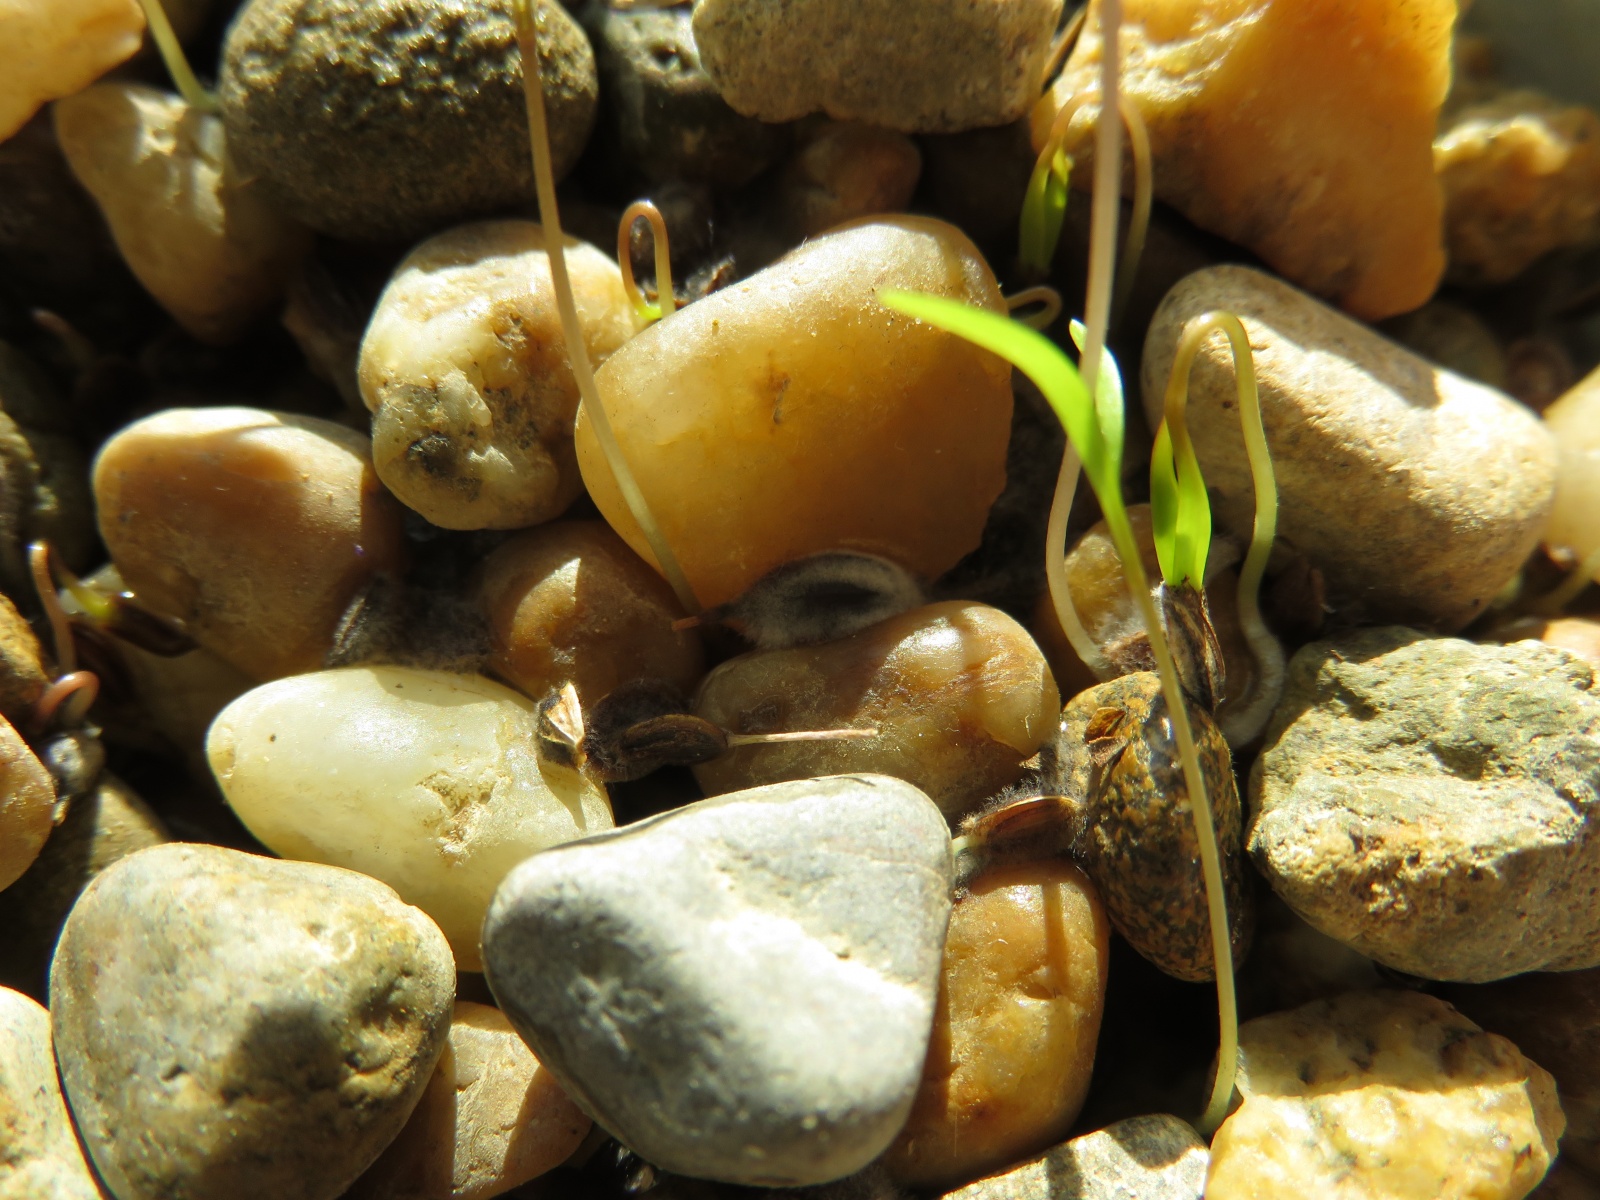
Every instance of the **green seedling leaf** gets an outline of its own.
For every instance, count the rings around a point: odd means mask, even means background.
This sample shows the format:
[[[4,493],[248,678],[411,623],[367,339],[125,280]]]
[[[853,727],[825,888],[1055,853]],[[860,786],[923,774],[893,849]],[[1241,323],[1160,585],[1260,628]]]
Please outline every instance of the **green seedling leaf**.
[[[945,298],[897,289],[884,289],[877,294],[882,305],[961,337],[1007,360],[1035,383],[1051,405],[1083,463],[1086,475],[1105,508],[1107,494],[1120,510],[1120,421],[1109,439],[1076,367],[1062,350],[1041,333],[1002,315]]]
[[[1169,422],[1164,420],[1156,433],[1151,462],[1151,498],[1153,534],[1164,581],[1173,588],[1187,582],[1196,588],[1203,587],[1212,523],[1208,492],[1192,445],[1185,431],[1180,431],[1183,446],[1175,449]]]
[[[1048,272],[1057,248],[1068,200],[1072,159],[1057,145],[1045,149],[1038,158],[1026,192],[1021,214],[1019,236],[1019,258],[1025,269],[1044,274]]]
[[[1102,433],[1107,441],[1108,454],[1120,467],[1125,441],[1125,406],[1123,381],[1120,368],[1107,346],[1102,349],[1100,376],[1096,384],[1095,410]],[[1070,336],[1082,356],[1087,336],[1087,328],[1083,322],[1074,318],[1069,323]]]

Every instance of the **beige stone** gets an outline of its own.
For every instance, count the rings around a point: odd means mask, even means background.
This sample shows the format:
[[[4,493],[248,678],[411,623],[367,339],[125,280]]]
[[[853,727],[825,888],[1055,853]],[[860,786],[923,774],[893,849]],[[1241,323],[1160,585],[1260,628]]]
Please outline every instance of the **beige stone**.
[[[8,887],[24,873],[40,854],[55,822],[56,789],[49,774],[12,724],[0,717],[0,889]]]
[[[626,681],[656,679],[690,694],[704,673],[704,653],[695,633],[670,628],[683,615],[669,587],[601,521],[553,523],[519,535],[495,550],[483,563],[480,590],[491,638],[491,670],[536,701],[572,681],[586,711]]]
[[[1254,250],[1279,274],[1369,321],[1417,308],[1432,295],[1444,267],[1441,192],[1434,174],[1432,146],[1436,120],[1450,82],[1450,47],[1456,0],[1124,0],[1121,84],[1146,121],[1152,144],[1156,195],[1202,227]],[[1075,95],[1098,87],[1102,44],[1098,3],[1092,3],[1088,22],[1063,72],[1034,113],[1034,148],[1040,148],[1057,112]],[[1092,159],[1090,130],[1099,105],[1085,103],[1072,120],[1066,144],[1080,163]],[[1092,172],[1079,170],[1073,180],[1083,187]]]
[[[1025,1162],[947,1194],[944,1200],[1201,1200],[1208,1162],[1208,1149],[1194,1129],[1181,1119],[1161,1113],[1121,1120],[1105,1128],[1071,1140]]]
[[[547,1172],[572,1154],[592,1125],[535,1057],[499,1009],[459,999],[455,1004],[447,1046],[408,1124],[379,1159],[345,1195],[344,1200],[486,1200]]]
[[[439,923],[462,970],[481,970],[478,941],[483,916],[500,880],[526,856],[555,844],[609,830],[614,826],[608,798],[602,786],[541,754],[535,705],[517,692],[479,676],[380,665],[313,672],[258,686],[220,712],[207,737],[207,755],[228,804],[263,845],[285,857],[346,867],[383,881]]]
[[[838,119],[857,120],[906,132],[938,133],[1006,123],[1021,116],[1038,93],[1063,0],[867,0],[794,0],[776,5],[764,0],[703,0],[695,6],[693,29],[703,66],[731,108],[767,122],[792,120],[820,110]]]
[[[181,621],[200,643],[254,679],[275,678],[321,667],[345,610],[360,590],[380,572],[398,572],[403,550],[402,509],[383,488],[372,468],[366,437],[330,421],[247,408],[171,409],[135,422],[102,446],[93,471],[101,534],[123,579],[141,604]]]
[[[59,1086],[51,1044],[50,1015],[46,1009],[20,993],[0,987],[0,1200],[102,1200],[103,1194],[95,1182],[76,1139],[70,1117]]]
[[[1240,316],[1251,344],[1267,439],[1279,495],[1278,540],[1323,573],[1335,619],[1343,625],[1394,622],[1454,631],[1479,614],[1526,560],[1544,528],[1556,490],[1557,443],[1534,415],[1502,393],[1438,368],[1276,278],[1250,268],[1229,265],[1206,268],[1183,279],[1161,302],[1145,344],[1142,375],[1146,415],[1155,425],[1181,330],[1201,313],[1222,308]],[[1220,530],[1247,540],[1254,522],[1254,493],[1240,427],[1232,362],[1226,339],[1216,334],[1199,351],[1189,385],[1189,424]]]
[[[428,239],[401,262],[380,300],[363,339],[358,367],[359,390],[373,417],[373,456],[379,476],[400,499],[436,525],[454,529],[517,529],[558,517],[583,490],[571,438],[579,398],[561,327],[542,228],[530,221],[493,221],[460,226]],[[568,238],[565,256],[590,360],[598,366],[633,334],[633,319],[616,262],[592,245]]]
[[[896,287],[930,292],[1004,312],[994,275],[968,238],[947,223],[923,217],[894,217],[848,224],[803,245],[771,266],[660,321],[631,340],[597,372],[598,388],[625,456],[702,605],[717,605],[736,596],[776,566],[813,553],[846,549],[878,554],[925,578],[937,577],[978,545],[988,510],[1002,490],[1012,404],[1008,365],[963,340],[884,309],[874,297],[879,288]],[[624,503],[584,411],[575,429],[580,470],[598,509],[637,553],[653,562],[647,543]]]
[[[877,771],[920,786],[953,822],[1022,776],[1024,764],[1053,736],[1060,709],[1059,693],[1045,659],[1027,632],[1008,615],[980,603],[946,602],[910,610],[847,638],[811,646],[753,652],[725,662],[707,676],[696,699],[696,714],[735,733],[767,733],[836,728],[876,728],[875,738],[805,741],[741,746],[694,770],[708,796],[776,782],[836,774]]]
[[[1544,419],[1560,452],[1555,501],[1544,537],[1548,545],[1572,550],[1580,563],[1600,554],[1600,369],[1595,370],[1544,410]],[[1600,582],[1600,560],[1592,568],[1593,578]]]
[[[0,79],[0,141],[10,137],[47,101],[73,94],[139,51],[145,23],[139,0],[0,0],[0,46],[27,52],[7,54],[6,71]]]
[[[237,172],[227,154],[220,118],[191,108],[176,95],[137,84],[104,83],[57,103],[53,112],[58,142],[77,179],[96,200],[131,271],[182,327],[202,342],[229,343],[280,301],[289,275],[310,245],[309,234],[277,213],[257,186]]]
[[[904,211],[910,202],[921,173],[922,159],[916,143],[900,133],[856,122],[828,122],[812,133],[789,161],[779,179],[776,204],[795,241],[817,235],[838,224],[871,215]]]
[[[31,627],[7,596],[0,594],[0,714],[15,725],[23,723],[49,682],[43,663],[43,650]]]
[[[1357,992],[1246,1022],[1240,1029],[1239,1091],[1244,1101],[1216,1132],[1205,1196],[1210,1200],[1300,1196],[1336,1200],[1520,1200],[1544,1177],[1565,1124],[1550,1075],[1502,1037],[1484,1032],[1441,1000],[1419,993]]]
[[[1060,1141],[1076,1118],[1088,1089],[1100,1026],[1109,954],[1110,927],[1094,888],[1080,870],[1061,858],[1003,866],[982,874],[956,899],[947,936],[940,998],[920,1088],[907,1124],[885,1156],[890,1172],[902,1184],[923,1188],[955,1185]]]
[[[1600,235],[1600,115],[1586,107],[1565,105],[1541,93],[1520,90],[1501,93],[1453,111],[1443,120],[1434,147],[1435,166],[1444,192],[1446,242],[1451,280],[1469,285],[1497,284],[1511,279],[1544,254],[1564,246],[1585,244]]]

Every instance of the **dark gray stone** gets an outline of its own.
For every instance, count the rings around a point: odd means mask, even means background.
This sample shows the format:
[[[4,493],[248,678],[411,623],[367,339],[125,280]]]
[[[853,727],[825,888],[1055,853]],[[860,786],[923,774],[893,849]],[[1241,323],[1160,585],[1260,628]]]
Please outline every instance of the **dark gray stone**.
[[[257,176],[288,214],[319,232],[350,239],[411,239],[466,219],[535,201],[520,58],[510,0],[250,0],[227,33],[219,90],[228,148],[244,176]],[[555,174],[559,180],[577,160],[593,125],[599,91],[593,53],[580,27],[554,0],[539,0],[540,52]]]
[[[931,1028],[950,902],[950,848],[945,819],[921,790],[886,776],[862,775],[782,783],[703,801],[608,834],[554,848],[527,859],[504,880],[485,919],[483,950],[488,981],[507,1016],[576,1100],[635,1152],[663,1169],[692,1177],[771,1186],[823,1183],[856,1172],[883,1151],[902,1127],[918,1086]]]

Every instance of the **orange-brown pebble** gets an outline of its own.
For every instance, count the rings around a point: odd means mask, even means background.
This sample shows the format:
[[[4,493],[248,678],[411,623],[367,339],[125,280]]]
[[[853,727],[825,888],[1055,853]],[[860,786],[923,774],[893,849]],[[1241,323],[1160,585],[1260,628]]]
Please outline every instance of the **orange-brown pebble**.
[[[1003,313],[1003,302],[992,272],[970,239],[945,221],[901,215],[851,223],[814,238],[767,268],[656,323],[623,345],[596,373],[596,383],[620,447],[702,606],[730,601],[775,567],[816,552],[850,550],[881,555],[925,579],[937,578],[978,545],[989,509],[1003,488],[1012,406],[1009,366],[985,350],[879,305],[877,290],[892,287],[929,292]],[[634,550],[653,563],[648,544],[622,498],[584,405],[574,428],[579,468],[598,509]]]
[[[601,521],[559,522],[526,531],[497,548],[483,563],[480,592],[491,639],[490,667],[498,676],[536,700],[572,681],[586,710],[624,683],[639,679],[661,680],[690,695],[704,673],[704,654],[694,632],[674,632],[671,623],[685,615],[665,582]]]
[[[1570,652],[1600,669],[1600,621],[1592,617],[1559,617],[1550,619],[1538,618],[1525,618],[1495,630],[1492,635],[1493,640],[1504,642],[1534,639]]]
[[[885,1157],[891,1174],[905,1186],[942,1188],[959,1184],[1062,1140],[1078,1114],[1089,1086],[1101,1019],[1109,950],[1109,926],[1093,885],[1076,867],[1061,858],[1009,864],[983,873],[955,903],[947,937],[941,991],[922,1082],[906,1126]]]
[[[921,787],[953,822],[1023,776],[1023,764],[1052,737],[1060,712],[1060,696],[1048,665],[1027,631],[1002,611],[978,603],[946,602],[914,609],[835,642],[746,654],[722,664],[706,677],[696,702],[696,714],[738,735],[843,728],[876,728],[876,736],[860,739],[803,741],[742,746],[694,769],[708,795],[823,775],[874,772],[891,775]]]
[[[55,787],[46,769],[10,723],[0,717],[0,890],[8,887],[22,875],[40,854],[54,825]]]
[[[346,1194],[346,1200],[487,1200],[555,1168],[576,1150],[592,1125],[533,1054],[497,1008],[459,999],[453,1009],[448,1044],[405,1128],[377,1161]]]
[[[1444,268],[1442,195],[1432,161],[1435,124],[1450,81],[1450,47],[1457,0],[1123,0],[1122,85],[1150,128],[1155,194],[1202,227],[1252,249],[1282,276],[1369,321],[1416,309],[1433,294]],[[1097,1],[1065,70],[1034,111],[1034,145],[1039,150],[1058,111],[1077,93],[1098,88],[1102,42]],[[1090,130],[1099,105],[1090,102],[1072,118],[1066,146],[1082,162],[1092,155]]]
[[[247,408],[169,409],[128,426],[104,445],[95,464],[93,481],[101,534],[123,579],[141,604],[182,622],[199,643],[256,680],[269,680],[321,667],[340,620],[354,596],[378,573],[399,570],[403,548],[402,509],[380,484],[372,467],[367,439],[346,427],[319,419]]]

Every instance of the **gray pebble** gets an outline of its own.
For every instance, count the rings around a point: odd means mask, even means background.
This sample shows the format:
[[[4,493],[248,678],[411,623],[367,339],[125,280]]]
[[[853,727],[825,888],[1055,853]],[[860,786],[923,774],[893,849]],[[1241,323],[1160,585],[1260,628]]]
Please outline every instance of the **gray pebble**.
[[[590,3],[583,20],[592,39],[604,96],[603,119],[610,127],[617,149],[628,164],[653,181],[683,180],[725,188],[739,188],[768,166],[788,144],[789,130],[741,115],[729,107],[701,66],[688,8],[621,10],[604,3]]]
[[[377,881],[341,868],[271,859],[206,845],[174,843],[134,853],[102,873],[86,890],[66,922],[51,971],[50,986],[60,1075],[82,1139],[117,1200],[326,1200],[339,1196],[399,1132],[424,1088],[446,1041],[455,979],[450,947],[434,923]]]
[[[98,1200],[102,1197],[79,1146],[58,1083],[52,1051],[49,1013],[32,999],[0,987],[0,1200]]]
[[[245,176],[259,176],[286,213],[321,233],[351,239],[411,239],[459,221],[534,201],[520,52],[509,0],[252,0],[234,21],[225,44],[219,91],[229,150]],[[592,49],[577,24],[554,0],[540,0],[540,54],[555,173],[559,180],[577,161],[594,123],[598,85]]]
[[[1204,1192],[1209,1155],[1205,1144],[1189,1125],[1173,1115],[1147,1115],[1123,1120],[1091,1134],[1081,1136],[1003,1172],[948,1193],[944,1200],[1199,1200]]]
[[[856,1172],[885,1149],[906,1120],[927,1052],[950,905],[950,849],[945,819],[921,790],[886,776],[862,775],[777,784],[718,797],[603,835],[540,852],[504,880],[485,920],[483,948],[488,981],[507,1016],[579,1104],[641,1157],[670,1172],[730,1182],[778,1186],[823,1183]]]
[[[1026,114],[1041,92],[1045,63],[1062,9],[1060,0],[820,0],[698,0],[693,13],[693,29],[704,67],[734,110],[768,121],[792,120],[820,110],[839,120],[859,120],[904,132],[940,133],[1007,123]]]
[[[1564,651],[1535,642],[1484,646],[1385,627],[1305,646],[1290,663],[1286,691],[1252,775],[1251,855],[1278,895],[1313,926],[1379,963],[1425,978],[1485,982],[1532,970],[1568,970],[1600,965],[1600,841],[1593,826],[1600,797],[1600,699],[1593,667]]]
[[[1185,324],[1205,312],[1221,309],[1239,315],[1249,336],[1280,502],[1277,530],[1279,543],[1304,555],[1325,577],[1329,602],[1342,625],[1399,622],[1453,632],[1478,615],[1525,561],[1542,533],[1554,499],[1557,458],[1554,439],[1535,415],[1502,393],[1437,367],[1301,291],[1251,267],[1220,265],[1194,272],[1167,293],[1150,327],[1143,358],[1143,394],[1152,429],[1157,424],[1177,343]],[[1189,392],[1189,425],[1221,529],[1248,539],[1254,518],[1253,490],[1242,438],[1231,356],[1225,338],[1212,334],[1197,356]]]

